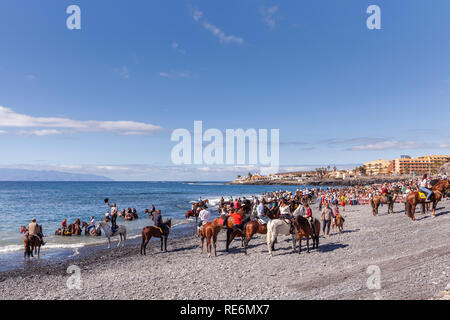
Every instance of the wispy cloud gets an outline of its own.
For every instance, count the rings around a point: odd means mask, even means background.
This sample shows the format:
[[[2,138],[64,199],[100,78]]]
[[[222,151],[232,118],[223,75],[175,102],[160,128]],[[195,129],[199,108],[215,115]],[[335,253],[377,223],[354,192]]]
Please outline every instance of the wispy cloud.
[[[29,81],[32,81],[37,79],[38,78],[34,75],[32,74],[28,74],[24,76],[25,79]]]
[[[209,22],[204,18],[204,14],[199,9],[195,8],[193,9],[192,10],[192,16],[195,21],[201,23],[202,26],[220,40],[221,43],[231,43],[242,44],[245,42],[243,38],[233,35],[229,35],[227,34],[218,27],[213,24]]]
[[[192,76],[187,72],[160,72],[159,74],[161,77],[174,79],[175,78],[189,78]]]
[[[123,66],[120,68],[116,68],[114,71],[124,78],[129,80],[130,74],[129,70],[127,66]]]
[[[176,42],[172,42],[171,45],[172,49],[173,49],[182,54],[185,54],[186,52],[186,50],[180,47],[180,44]]]
[[[58,135],[63,133],[59,130],[53,129],[43,129],[41,130],[34,130],[26,131],[28,130],[23,130],[19,132],[20,135],[24,135],[41,136]]]
[[[276,14],[278,11],[279,8],[276,4],[275,6],[268,8],[262,8],[260,9],[260,13],[262,17],[264,23],[270,27],[271,29],[275,28],[276,24]]]
[[[83,121],[66,118],[52,117],[36,117],[15,112],[12,109],[0,106],[0,128],[5,128],[9,127],[16,128],[37,128],[41,129],[30,133],[40,136],[61,133],[56,129],[69,129],[75,132],[106,132],[117,133],[125,135],[136,134],[151,134],[163,130],[162,127],[141,122],[127,121],[101,121],[91,120]],[[54,130],[44,130],[49,128]]]

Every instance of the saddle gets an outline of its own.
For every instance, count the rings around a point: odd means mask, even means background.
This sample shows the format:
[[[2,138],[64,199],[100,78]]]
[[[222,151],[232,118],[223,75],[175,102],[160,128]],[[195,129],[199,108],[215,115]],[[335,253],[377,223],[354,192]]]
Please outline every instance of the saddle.
[[[427,202],[431,202],[430,201],[426,201],[427,197],[428,196],[424,193],[419,191],[419,197],[422,201],[423,200]],[[434,196],[434,192],[432,190],[432,193],[430,197],[430,199]]]

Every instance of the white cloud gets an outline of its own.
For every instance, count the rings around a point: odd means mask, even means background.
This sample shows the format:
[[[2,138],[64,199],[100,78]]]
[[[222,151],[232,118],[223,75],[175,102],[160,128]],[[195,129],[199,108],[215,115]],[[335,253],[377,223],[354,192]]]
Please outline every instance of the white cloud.
[[[31,81],[35,80],[38,78],[34,75],[32,74],[28,74],[24,76],[26,80]]]
[[[176,42],[172,42],[171,46],[173,47],[171,48],[177,49],[179,46],[180,45]]]
[[[115,69],[115,72],[122,76],[123,78],[128,79],[129,79],[130,75],[129,70],[127,67],[128,66],[123,66],[120,68]]]
[[[44,129],[40,130],[26,131],[23,130],[19,132],[19,134],[24,135],[44,136],[53,135],[58,135],[62,133],[60,130],[52,129]]]
[[[2,130],[0,130],[0,134],[6,134],[7,132],[8,131]]]
[[[274,7],[268,8],[262,8],[260,11],[261,14],[263,19],[263,22],[268,25],[271,29],[275,28],[276,24],[276,18],[275,16],[279,8],[276,4]]]
[[[140,134],[152,134],[163,129],[162,127],[141,122],[127,121],[97,121],[93,120],[81,121],[67,118],[49,117],[34,117],[29,115],[17,113],[11,109],[1,106],[0,107],[0,128],[4,127],[23,128],[38,128],[42,129],[34,131],[34,135],[45,135],[62,133],[57,130],[41,130],[43,129],[69,129],[76,132],[109,132],[127,135],[139,133]]]
[[[382,141],[361,145],[354,146],[349,149],[355,151],[378,150],[401,149],[405,150],[408,149],[414,149],[435,148],[439,146],[429,144],[418,141],[405,141],[391,140]]]
[[[158,74],[162,77],[169,78],[190,78],[190,74],[187,72],[161,72]]]
[[[205,20],[204,17],[203,13],[199,10],[197,9],[193,9],[192,18],[197,22],[201,22],[202,26],[207,30],[211,32],[215,37],[219,38],[220,42],[223,43],[233,43],[242,44],[245,42],[243,38],[232,35],[228,35],[223,31],[221,29]]]

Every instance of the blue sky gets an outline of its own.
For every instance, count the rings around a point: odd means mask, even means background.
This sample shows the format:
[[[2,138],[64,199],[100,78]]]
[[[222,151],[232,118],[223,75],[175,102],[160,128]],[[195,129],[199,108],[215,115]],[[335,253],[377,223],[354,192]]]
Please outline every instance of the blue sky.
[[[228,179],[257,168],[172,167],[170,155],[174,142],[169,141],[172,130],[179,128],[193,129],[193,120],[202,120],[204,128],[280,129],[280,165],[285,168],[335,164],[357,164],[378,158],[392,159],[401,155],[448,154],[450,149],[450,19],[450,2],[445,0],[425,1],[412,0],[384,1],[375,0],[259,1],[255,0],[201,1],[151,1],[3,0],[0,4],[0,126],[1,167],[62,170],[71,172],[96,173],[121,180],[205,180]],[[66,8],[73,3],[81,7],[82,30],[66,29]],[[382,30],[368,30],[366,8],[373,3],[381,7]]]

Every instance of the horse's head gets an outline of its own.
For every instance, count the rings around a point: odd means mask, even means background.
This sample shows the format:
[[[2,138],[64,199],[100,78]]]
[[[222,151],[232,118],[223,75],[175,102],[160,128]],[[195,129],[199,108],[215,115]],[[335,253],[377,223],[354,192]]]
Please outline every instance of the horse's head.
[[[21,226],[20,233],[26,233],[27,232],[27,228],[25,226]]]
[[[171,227],[172,219],[168,219],[165,223],[165,225],[169,227],[170,228]]]

